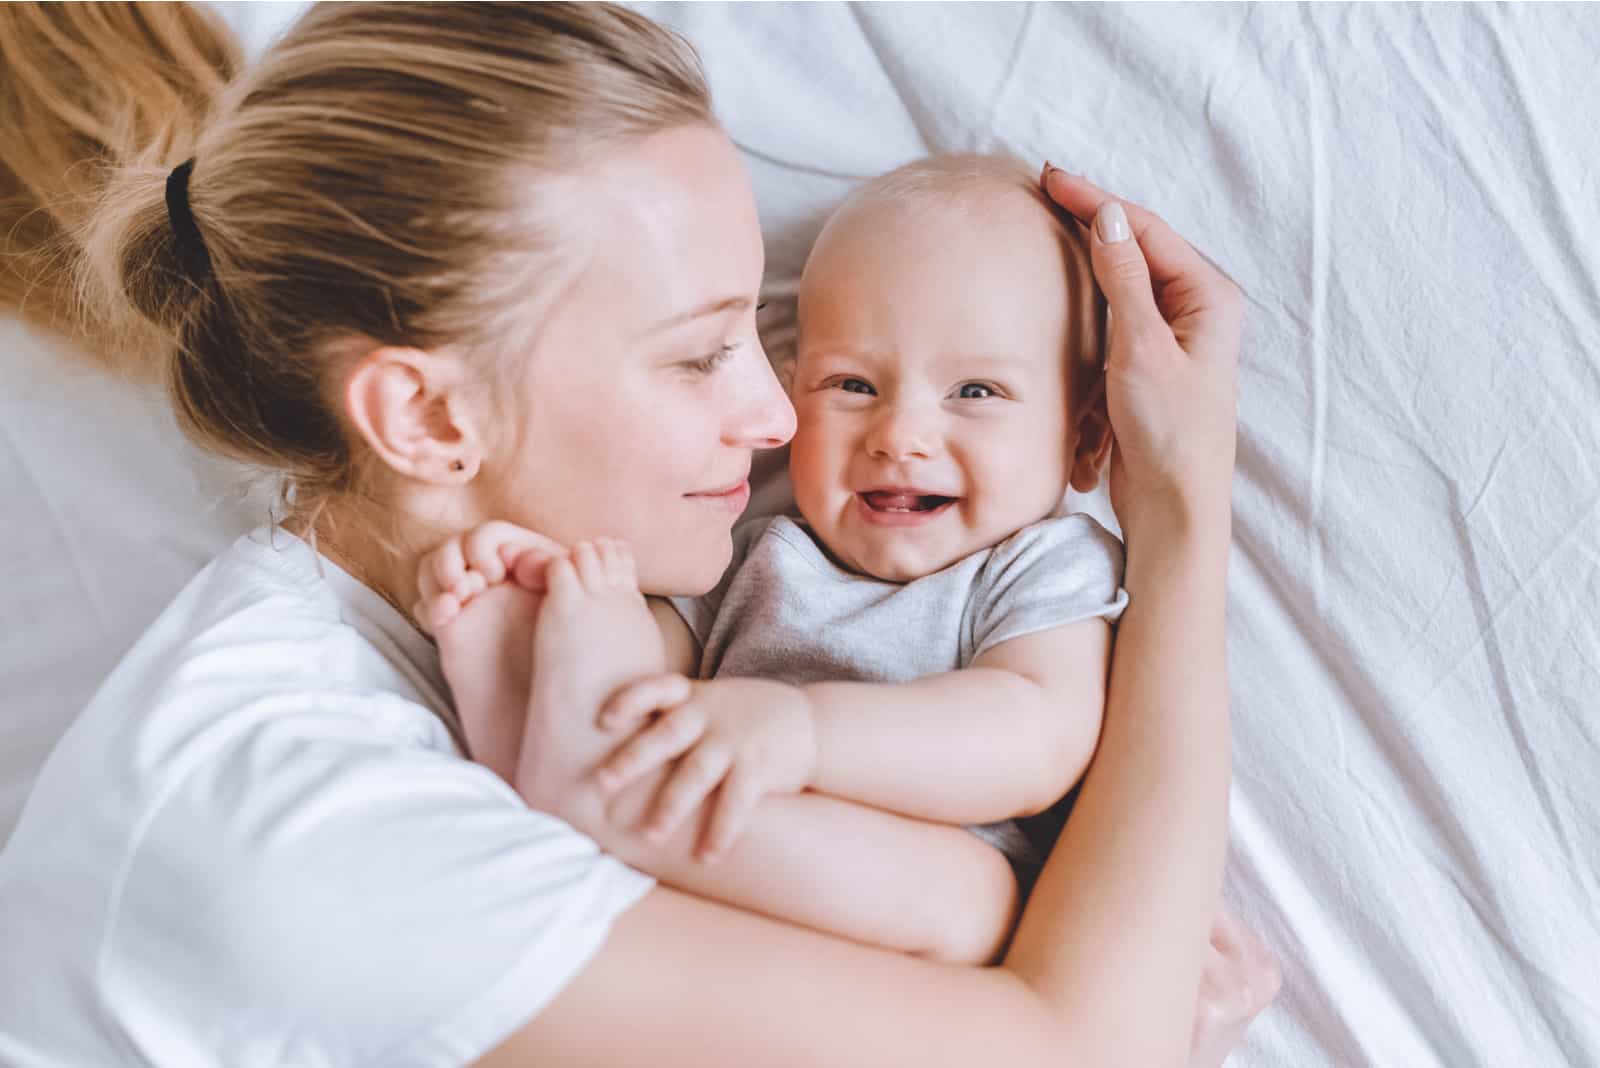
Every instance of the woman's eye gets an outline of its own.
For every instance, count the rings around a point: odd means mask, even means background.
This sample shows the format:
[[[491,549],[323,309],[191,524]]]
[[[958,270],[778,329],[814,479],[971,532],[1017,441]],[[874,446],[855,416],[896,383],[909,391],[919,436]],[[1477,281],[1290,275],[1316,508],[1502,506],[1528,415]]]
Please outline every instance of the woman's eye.
[[[836,383],[837,387],[846,392],[869,395],[874,392],[870,384],[858,378],[843,378]]]
[[[958,394],[961,399],[985,399],[996,395],[995,389],[982,383],[966,383],[961,386]]]
[[[701,375],[708,374],[732,356],[739,346],[735,344],[725,344],[712,353],[698,359],[684,362],[679,365],[690,372]]]

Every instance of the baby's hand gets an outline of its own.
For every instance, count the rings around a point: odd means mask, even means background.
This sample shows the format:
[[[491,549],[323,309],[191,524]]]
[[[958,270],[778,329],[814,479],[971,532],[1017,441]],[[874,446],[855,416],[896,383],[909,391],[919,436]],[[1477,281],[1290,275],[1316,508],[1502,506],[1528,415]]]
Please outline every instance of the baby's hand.
[[[452,622],[471,599],[508,578],[531,592],[543,592],[543,565],[566,550],[553,540],[505,521],[490,521],[451,537],[420,560],[417,578],[419,598],[412,612],[421,628],[432,634]]]
[[[652,842],[661,842],[716,789],[719,797],[696,854],[702,861],[715,862],[734,844],[759,800],[768,793],[799,792],[814,782],[817,758],[816,728],[809,701],[799,688],[763,679],[735,678],[693,682],[680,675],[662,675],[623,687],[601,708],[600,725],[605,730],[643,728],[608,760],[597,774],[600,788],[614,798],[630,783],[681,756],[659,793],[644,833]]]

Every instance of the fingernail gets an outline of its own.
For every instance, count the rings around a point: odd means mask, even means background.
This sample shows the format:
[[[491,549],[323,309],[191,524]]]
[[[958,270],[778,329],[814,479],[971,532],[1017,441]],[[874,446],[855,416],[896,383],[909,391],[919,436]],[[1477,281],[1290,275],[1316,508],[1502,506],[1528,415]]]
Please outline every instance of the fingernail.
[[[1096,224],[1102,243],[1113,244],[1127,240],[1131,234],[1125,211],[1119,202],[1112,200],[1103,205],[1097,215]]]

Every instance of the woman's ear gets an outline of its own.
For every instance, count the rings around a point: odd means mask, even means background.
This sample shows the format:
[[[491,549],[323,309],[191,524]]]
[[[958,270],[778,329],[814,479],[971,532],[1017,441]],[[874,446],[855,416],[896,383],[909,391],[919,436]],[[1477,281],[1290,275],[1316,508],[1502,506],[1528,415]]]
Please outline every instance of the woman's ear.
[[[1104,373],[1097,373],[1089,389],[1088,399],[1077,407],[1074,454],[1071,459],[1070,486],[1079,492],[1086,493],[1095,489],[1112,446],[1113,437],[1106,402]]]
[[[378,346],[360,358],[346,381],[343,396],[345,414],[370,449],[391,469],[404,476],[439,485],[464,484],[476,474],[483,460],[483,444],[462,388],[461,368],[456,360],[415,349]]]

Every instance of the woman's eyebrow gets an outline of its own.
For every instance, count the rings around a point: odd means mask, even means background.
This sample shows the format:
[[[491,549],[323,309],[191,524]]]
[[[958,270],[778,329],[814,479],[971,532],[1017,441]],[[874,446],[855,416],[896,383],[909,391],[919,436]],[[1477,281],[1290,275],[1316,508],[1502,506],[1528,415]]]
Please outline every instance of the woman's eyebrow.
[[[664,331],[704,317],[728,311],[749,309],[753,300],[747,296],[735,296],[713,300],[696,308],[670,317],[655,324],[644,331],[645,336]]]

